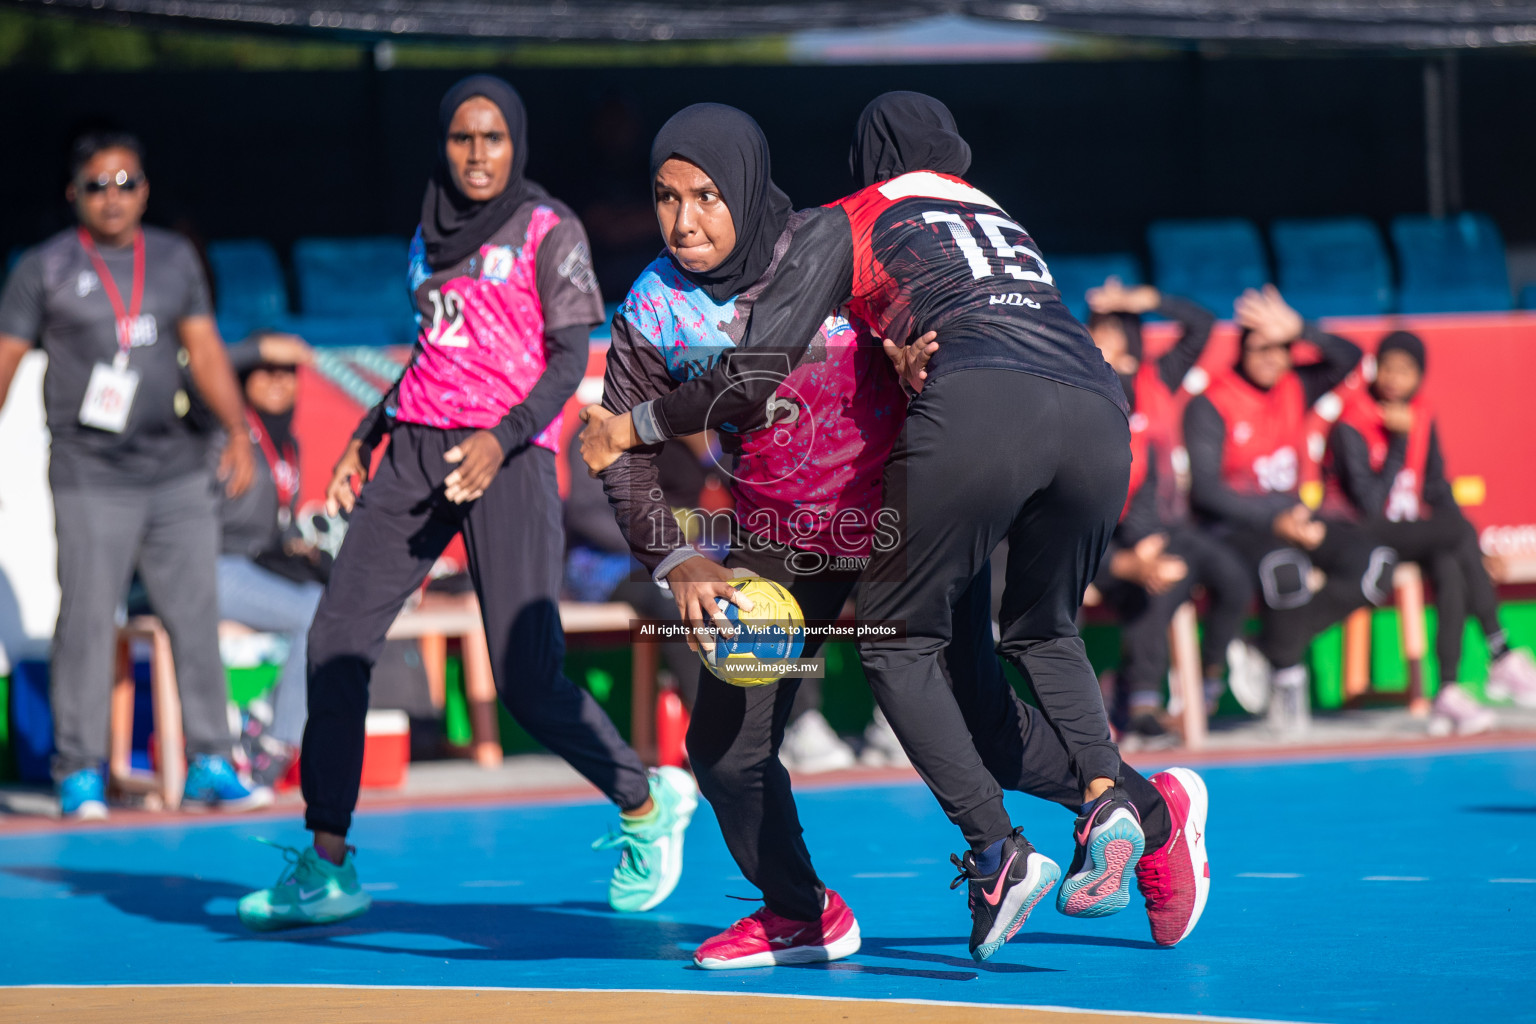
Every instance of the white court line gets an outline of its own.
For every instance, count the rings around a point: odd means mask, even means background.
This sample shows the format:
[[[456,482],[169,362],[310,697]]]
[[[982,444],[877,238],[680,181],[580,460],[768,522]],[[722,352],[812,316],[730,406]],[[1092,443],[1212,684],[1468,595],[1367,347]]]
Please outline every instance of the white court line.
[[[1295,879],[1303,876],[1298,873],[1274,872],[1276,873],[1256,872],[1237,873],[1236,877],[1243,878],[1274,879]]]
[[[1515,884],[1536,884],[1536,878],[1495,878],[1488,880],[1492,883]]]
[[[1419,882],[1428,881],[1430,878],[1423,876],[1366,876],[1361,880],[1375,882]]]
[[[912,878],[918,877],[918,872],[866,872],[862,873],[856,873],[851,876],[857,879],[879,879]]]
[[[0,985],[0,991],[36,989],[104,990],[121,989],[215,989],[250,988],[373,991],[437,991],[608,994],[665,995],[695,996],[731,999],[747,998],[774,1000],[955,1007],[970,1009],[1004,1009],[1078,1014],[1109,1017],[1138,1017],[1183,1022],[1197,1019],[1204,1024],[1301,1024],[1290,1021],[1143,1011],[1109,1010],[1030,1004],[1006,1004],[942,1000],[829,996],[751,992],[715,992],[683,989],[585,988],[551,988],[444,985],[393,985],[298,983],[252,984],[206,983],[116,983],[100,984],[68,983],[50,984]]]
[[[460,883],[460,887],[477,888],[494,888],[519,886],[525,884],[520,880],[473,880]]]
[[[364,890],[376,892],[387,891],[398,889],[398,884],[390,882],[375,882],[373,883],[363,883],[361,886]]]

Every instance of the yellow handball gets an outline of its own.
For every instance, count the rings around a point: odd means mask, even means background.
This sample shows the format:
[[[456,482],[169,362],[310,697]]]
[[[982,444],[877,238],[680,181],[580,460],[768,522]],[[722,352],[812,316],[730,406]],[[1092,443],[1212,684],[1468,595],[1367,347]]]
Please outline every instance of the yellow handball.
[[[732,581],[732,585],[753,604],[752,611],[745,612],[726,598],[717,598],[716,602],[723,617],[738,628],[735,637],[716,637],[713,653],[701,648],[700,655],[707,669],[718,678],[733,685],[744,687],[765,685],[781,679],[780,674],[760,675],[751,673],[749,666],[761,661],[799,658],[804,646],[804,619],[802,610],[793,595],[782,585],[761,577],[744,577]]]

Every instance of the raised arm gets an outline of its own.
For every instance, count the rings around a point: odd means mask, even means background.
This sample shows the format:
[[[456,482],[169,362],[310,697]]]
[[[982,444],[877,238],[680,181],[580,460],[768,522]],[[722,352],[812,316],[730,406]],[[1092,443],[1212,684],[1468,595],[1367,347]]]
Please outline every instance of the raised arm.
[[[1158,360],[1157,371],[1164,384],[1171,391],[1177,390],[1188,373],[1200,359],[1210,338],[1216,319],[1214,314],[1195,302],[1174,296],[1162,295],[1156,309],[1157,313],[1180,324],[1182,332],[1176,344]]]
[[[1321,362],[1297,367],[1295,371],[1302,381],[1308,406],[1343,382],[1359,363],[1362,357],[1362,349],[1341,337],[1323,331],[1314,323],[1308,322],[1299,336],[1314,345],[1322,355]]]

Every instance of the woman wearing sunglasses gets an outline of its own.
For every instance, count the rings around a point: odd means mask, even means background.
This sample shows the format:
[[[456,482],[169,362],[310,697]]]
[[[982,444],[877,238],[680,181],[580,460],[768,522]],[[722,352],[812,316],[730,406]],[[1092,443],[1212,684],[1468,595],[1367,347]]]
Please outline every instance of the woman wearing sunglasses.
[[[192,245],[172,232],[141,226],[149,191],[136,138],[117,133],[87,135],[75,143],[67,195],[78,223],[30,250],[11,274],[0,300],[0,406],[21,358],[36,344],[49,355],[43,400],[51,441],[49,479],[54,501],[61,601],[51,658],[51,696],[56,748],[53,769],[65,818],[105,818],[105,762],[110,689],[116,652],[114,619],[136,569],[171,639],[190,763],[185,799],[237,810],[270,802],[270,791],[248,789],[225,758],[234,742],[226,715],[227,685],[218,650],[215,566],[219,548],[218,497],[208,471],[208,437],[188,421],[182,358],[202,399],[222,423],[228,436],[218,467],[228,496],[242,494],[253,476],[253,458],[240,393],[215,324],[206,278]]]

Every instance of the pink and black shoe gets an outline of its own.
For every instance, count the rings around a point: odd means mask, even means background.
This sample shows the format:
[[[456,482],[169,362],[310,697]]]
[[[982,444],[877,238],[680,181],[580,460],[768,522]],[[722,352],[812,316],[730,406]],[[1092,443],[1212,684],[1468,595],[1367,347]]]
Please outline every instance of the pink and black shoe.
[[[968,946],[976,962],[986,961],[1017,933],[1033,909],[1060,877],[1060,868],[1055,862],[1036,851],[1018,828],[1001,842],[998,867],[985,875],[978,867],[974,852],[968,850],[963,857],[952,855],[951,860],[961,873],[951,882],[951,890],[968,883],[968,902],[974,924]]]
[[[733,924],[728,930],[712,937],[700,945],[694,955],[695,965],[708,970],[735,969],[832,961],[844,958],[858,951],[862,942],[855,916],[836,892],[826,890],[822,915],[818,921],[801,921],[782,917],[765,907]]]
[[[1187,768],[1173,768],[1150,777],[1150,782],[1159,792],[1167,804],[1172,824],[1171,836],[1161,849],[1147,853],[1137,864],[1135,870],[1138,887],[1144,897],[1153,939],[1159,945],[1172,947],[1191,933],[1206,906],[1210,883],[1210,870],[1206,852],[1205,835],[1208,806],[1207,790],[1199,775]]]
[[[1058,891],[1057,908],[1063,914],[1075,917],[1102,917],[1116,913],[1129,905],[1132,870],[1142,855],[1145,841],[1138,812],[1120,788],[1112,787],[1086,808],[1074,825],[1075,852],[1067,877]]]

